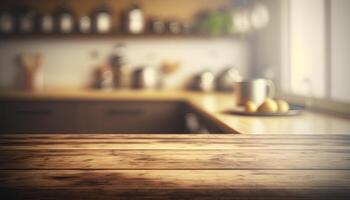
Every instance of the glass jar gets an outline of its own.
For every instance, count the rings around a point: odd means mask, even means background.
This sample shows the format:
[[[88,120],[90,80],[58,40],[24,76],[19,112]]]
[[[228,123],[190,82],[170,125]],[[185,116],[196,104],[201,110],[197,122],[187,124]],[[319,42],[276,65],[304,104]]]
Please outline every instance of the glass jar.
[[[143,33],[145,26],[144,15],[142,9],[136,4],[132,6],[131,7],[126,13],[125,26],[126,33],[137,34]]]
[[[38,17],[38,31],[41,33],[46,33],[44,34],[53,33],[54,29],[54,19],[52,15],[46,14],[44,15],[42,15]]]
[[[177,21],[169,21],[167,24],[167,29],[169,33],[174,34],[180,34],[181,32],[181,28],[182,28],[180,23]]]
[[[61,5],[56,11],[55,15],[56,31],[59,33],[70,33],[74,32],[75,26],[75,18],[73,13],[70,8],[66,5],[65,4],[61,4]]]
[[[8,11],[0,11],[0,34],[6,34],[13,33],[15,30],[15,19],[12,13]]]
[[[156,34],[160,34],[165,33],[166,29],[165,24],[163,21],[155,19],[154,19],[150,21],[149,26],[150,32]]]
[[[17,31],[20,33],[33,33],[35,29],[35,13],[32,9],[27,6],[23,6],[17,6],[15,9],[17,25]]]
[[[82,33],[90,33],[91,31],[91,20],[89,16],[82,16],[79,20],[79,31]]]
[[[108,6],[104,4],[101,4],[100,6],[96,8],[96,9],[92,14],[92,20],[93,28],[94,32],[99,33],[107,33],[111,32],[112,26],[112,13]]]

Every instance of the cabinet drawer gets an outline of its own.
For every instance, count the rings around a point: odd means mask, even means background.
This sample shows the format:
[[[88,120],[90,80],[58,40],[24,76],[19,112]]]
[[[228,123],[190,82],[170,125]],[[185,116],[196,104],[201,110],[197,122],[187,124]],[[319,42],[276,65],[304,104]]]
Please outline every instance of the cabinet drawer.
[[[169,102],[139,101],[135,102],[131,101],[119,101],[117,102],[87,102],[79,106],[80,120],[79,127],[85,131],[83,132],[96,133],[158,133],[183,132],[184,129],[183,116],[184,109],[183,104],[176,102]]]
[[[1,102],[0,103],[0,133],[1,133],[5,132],[9,130],[9,125],[8,110],[8,106],[5,104]]]
[[[8,122],[7,129],[6,131],[10,133],[51,133],[74,132],[76,129],[76,107],[73,103],[59,102],[44,102],[36,101],[34,102],[8,102],[3,104],[6,105],[7,109],[5,114]]]

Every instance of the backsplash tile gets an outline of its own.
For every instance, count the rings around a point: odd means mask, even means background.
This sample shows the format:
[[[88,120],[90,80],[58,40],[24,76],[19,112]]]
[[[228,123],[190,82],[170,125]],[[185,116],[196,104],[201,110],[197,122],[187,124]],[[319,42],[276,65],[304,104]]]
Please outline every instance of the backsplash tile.
[[[92,72],[98,61],[92,58],[92,52],[97,52],[99,56],[99,62],[105,62],[108,56],[112,51],[114,45],[121,42],[125,43],[125,55],[131,70],[133,70],[139,66],[147,64],[158,65],[164,60],[178,60],[181,64],[181,68],[173,75],[166,77],[164,83],[166,88],[183,88],[193,75],[204,70],[209,70],[216,74],[221,70],[228,66],[235,66],[245,76],[249,70],[250,53],[249,44],[245,40],[239,39],[216,38],[210,39],[195,38],[155,39],[145,39],[141,38],[124,40],[125,39],[88,39],[84,38],[80,39],[49,39],[27,40],[18,40],[2,41],[0,44],[0,88],[14,88],[16,82],[15,77],[17,65],[15,59],[20,53],[39,53],[43,55],[44,88],[56,87],[71,88],[84,88],[88,86],[90,81]],[[151,54],[153,58],[152,61],[147,60]]]

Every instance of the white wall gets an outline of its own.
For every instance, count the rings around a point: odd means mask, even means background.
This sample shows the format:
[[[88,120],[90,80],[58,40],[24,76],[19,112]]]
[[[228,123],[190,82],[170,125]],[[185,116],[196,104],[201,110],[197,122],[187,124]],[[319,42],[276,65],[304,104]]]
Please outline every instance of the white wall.
[[[272,68],[277,77],[275,78],[279,83],[284,93],[295,93],[303,95],[310,89],[302,85],[302,77],[297,73],[309,75],[314,83],[312,86],[313,94],[308,93],[306,94],[338,101],[350,102],[350,80],[349,76],[350,72],[350,19],[350,0],[255,0],[264,2],[269,7],[271,14],[271,22],[267,28],[256,33],[252,45],[252,69],[254,76],[262,76],[268,67]],[[296,84],[293,91],[291,87],[292,79],[292,70],[294,70],[294,77],[300,78],[300,85]],[[294,46],[294,68],[303,65],[303,69],[291,68],[293,65],[292,60],[293,48]],[[327,10],[330,10],[330,24],[327,23]],[[294,18],[299,20],[294,23],[290,18],[289,14],[294,15]],[[329,32],[331,37],[328,47],[327,32]],[[294,13],[289,13],[292,5],[294,8]],[[299,44],[296,40],[303,38]],[[295,61],[302,61],[301,65]],[[302,8],[296,8],[300,4]],[[330,63],[326,60],[330,57]],[[288,29],[292,26],[292,31]],[[297,93],[295,90],[301,90]]]
[[[263,29],[259,30],[253,34],[252,47],[252,75],[256,77],[268,78],[273,79],[278,83],[280,78],[281,54],[281,8],[280,10],[282,0],[256,0],[256,2],[261,2],[266,5],[269,10],[270,14],[270,21],[268,25]]]
[[[78,39],[46,39],[9,41],[0,41],[0,88],[13,88],[15,81],[15,67],[16,69],[15,57],[20,53],[41,53],[44,57],[43,69],[44,75],[44,88],[57,87],[63,87],[82,88],[87,86],[96,62],[91,57],[91,52],[96,51],[103,56],[107,56],[111,51],[113,46],[120,41],[126,43],[126,56],[132,69],[147,62],[147,55],[151,54],[155,55],[154,61],[158,63],[165,59],[179,60],[183,65],[178,72],[167,79],[165,84],[169,88],[178,88],[183,87],[193,74],[205,69],[209,69],[216,73],[228,65],[235,65],[244,75],[249,67],[250,53],[250,48],[244,40],[236,39],[206,39],[186,38],[168,39],[164,38],[144,39],[138,38],[126,40],[120,39]]]
[[[350,102],[350,11],[350,0],[331,0],[331,24],[332,28],[331,37],[331,64],[332,68],[331,75],[331,97],[337,100],[346,102]]]
[[[295,94],[322,98],[326,97],[326,73],[327,69],[326,62],[326,25],[325,2],[322,0],[291,0],[290,3],[290,53],[290,78],[291,91]]]

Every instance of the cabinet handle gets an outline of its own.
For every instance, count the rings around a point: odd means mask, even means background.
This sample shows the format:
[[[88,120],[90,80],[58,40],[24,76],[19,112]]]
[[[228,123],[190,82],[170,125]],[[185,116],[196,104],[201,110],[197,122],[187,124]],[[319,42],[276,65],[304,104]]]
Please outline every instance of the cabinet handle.
[[[111,110],[106,110],[105,113],[107,115],[113,116],[122,115],[131,115],[136,116],[134,115],[139,115],[143,114],[144,111],[139,109],[131,109],[127,110],[119,109],[109,109]]]
[[[52,114],[52,110],[44,109],[40,109],[36,110],[17,110],[15,113],[19,115],[30,115],[43,116],[47,116]]]

